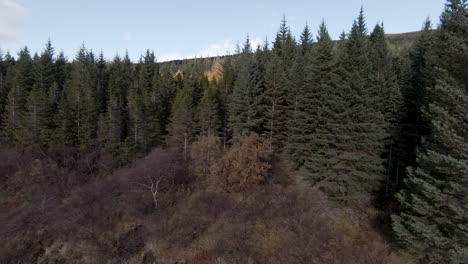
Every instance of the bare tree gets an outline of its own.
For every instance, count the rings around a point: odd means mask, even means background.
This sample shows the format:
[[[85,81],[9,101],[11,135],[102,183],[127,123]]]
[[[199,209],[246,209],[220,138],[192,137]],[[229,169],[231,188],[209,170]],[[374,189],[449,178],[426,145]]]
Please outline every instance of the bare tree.
[[[154,204],[156,209],[158,206],[158,195],[161,191],[162,188],[167,188],[177,175],[178,170],[177,169],[178,160],[175,152],[170,150],[166,150],[159,148],[154,150],[144,159],[136,163],[132,173],[136,173],[136,177],[139,179],[135,183],[144,188],[150,191]]]
[[[143,187],[149,189],[152,195],[153,200],[155,208],[156,209],[158,204],[157,195],[158,195],[159,185],[163,177],[161,173],[158,174],[158,177],[154,177],[150,176],[150,174],[145,171],[143,178],[145,178],[147,179],[147,183],[143,183],[139,182],[136,183]]]

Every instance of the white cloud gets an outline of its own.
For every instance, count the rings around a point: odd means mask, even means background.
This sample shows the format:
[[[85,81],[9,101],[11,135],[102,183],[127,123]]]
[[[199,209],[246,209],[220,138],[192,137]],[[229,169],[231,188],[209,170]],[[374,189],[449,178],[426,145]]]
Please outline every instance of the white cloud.
[[[210,44],[207,48],[203,49],[202,50],[191,55],[185,56],[179,53],[171,53],[162,55],[158,57],[158,62],[163,62],[167,61],[187,59],[194,58],[208,57],[221,56],[229,54],[232,54],[236,46],[232,38],[230,38],[218,43],[214,43]],[[262,45],[263,41],[258,38],[251,38],[250,40],[252,48],[255,51],[258,45]],[[243,39],[242,43],[245,41]]]
[[[220,43],[215,43],[211,44],[206,48],[202,50],[195,55],[197,57],[210,57],[224,55],[235,49],[235,45],[232,40],[233,39],[228,39]]]
[[[132,40],[133,35],[132,32],[123,32],[122,34],[122,38],[124,41],[128,41]]]
[[[11,42],[16,41],[16,34],[20,29],[23,23],[24,15],[25,17],[26,9],[20,4],[21,0],[0,0],[0,42]]]

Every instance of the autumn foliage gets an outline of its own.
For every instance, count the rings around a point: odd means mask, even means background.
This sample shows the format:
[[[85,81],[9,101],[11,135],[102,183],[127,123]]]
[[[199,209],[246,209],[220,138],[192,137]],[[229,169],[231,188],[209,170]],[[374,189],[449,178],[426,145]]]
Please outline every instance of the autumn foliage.
[[[270,162],[272,153],[271,150],[271,143],[264,138],[254,133],[243,138],[238,145],[231,147],[210,169],[211,173],[211,177],[215,182],[219,183],[222,188],[227,191],[239,191],[248,188],[249,186],[259,184],[265,181],[268,176],[271,166]]]

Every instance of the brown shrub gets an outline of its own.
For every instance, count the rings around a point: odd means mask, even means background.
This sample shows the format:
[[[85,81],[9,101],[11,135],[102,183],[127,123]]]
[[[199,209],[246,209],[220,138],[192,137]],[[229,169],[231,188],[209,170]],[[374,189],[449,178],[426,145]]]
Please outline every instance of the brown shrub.
[[[193,173],[201,182],[206,183],[208,178],[211,173],[211,168],[220,158],[222,154],[221,143],[220,138],[216,136],[201,136],[191,145],[191,153],[192,169]]]
[[[239,144],[232,147],[222,156],[222,158],[211,167],[211,176],[214,181],[219,183],[220,186],[227,191],[232,191],[237,192],[250,186],[265,182],[271,168],[270,159],[271,161],[271,143],[264,138],[254,133],[243,138]]]

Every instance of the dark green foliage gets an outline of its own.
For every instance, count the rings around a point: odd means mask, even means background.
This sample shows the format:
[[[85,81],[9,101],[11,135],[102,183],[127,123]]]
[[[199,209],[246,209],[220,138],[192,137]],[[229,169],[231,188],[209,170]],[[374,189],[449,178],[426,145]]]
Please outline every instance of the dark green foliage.
[[[168,144],[172,146],[180,147],[184,149],[184,153],[186,154],[187,148],[193,136],[194,131],[193,120],[194,120],[193,116],[194,114],[192,102],[193,97],[192,95],[193,91],[191,86],[185,86],[183,89],[179,90],[175,98],[174,102],[172,106],[171,117],[169,127],[169,132],[167,140]]]
[[[208,136],[218,135],[221,129],[221,125],[220,112],[220,103],[219,94],[217,88],[215,84],[211,84],[208,88],[205,89],[203,96],[198,107],[198,122],[199,132],[201,135]]]
[[[281,23],[280,28],[276,35],[275,40],[273,43],[273,50],[279,57],[282,61],[282,64],[285,70],[290,68],[294,60],[296,51],[296,42],[294,38],[291,33],[290,29],[287,23],[285,16],[283,16]]]
[[[38,60],[34,62],[33,71],[34,78],[34,82],[38,90],[38,91],[42,92],[46,91],[51,87],[53,82],[57,80],[55,75],[56,71],[54,61],[55,63],[54,53],[55,53],[50,40],[49,40],[46,45]]]
[[[27,98],[26,109],[21,121],[20,128],[17,130],[23,132],[19,133],[20,138],[18,139],[20,146],[32,146],[39,143],[45,144],[49,143],[52,131],[49,129],[50,107],[47,93],[41,90],[38,86],[34,85],[32,90]]]
[[[288,96],[288,81],[286,72],[283,69],[283,64],[281,60],[277,55],[273,54],[271,57],[266,69],[265,78],[265,91],[263,95],[264,105],[263,103],[264,113],[265,135],[275,147],[280,148],[287,142],[287,127],[289,115]]]
[[[253,115],[255,102],[256,98],[253,96],[255,93],[256,84],[252,82],[255,64],[254,58],[252,54],[252,50],[248,36],[247,39],[236,63],[237,69],[237,78],[231,95],[229,107],[229,124],[233,139],[235,142],[253,129],[252,117]]]
[[[14,68],[7,72],[6,83],[9,90],[5,110],[2,117],[3,134],[9,143],[17,146],[21,144],[21,138],[24,138],[23,130],[20,129],[23,116],[26,109],[26,101],[28,94],[32,88],[34,81],[32,77],[32,69],[33,65],[29,51],[26,47],[19,52],[17,61]]]
[[[63,109],[63,114],[67,113],[70,119],[61,121],[68,124],[66,125],[62,124],[60,133],[71,133],[61,137],[69,139],[71,144],[79,144],[83,146],[87,145],[95,138],[97,130],[98,112],[98,107],[96,91],[97,82],[96,77],[96,69],[92,57],[83,45],[76,56],[71,73],[71,78],[66,84],[63,91],[62,102],[61,106],[67,108],[67,110]],[[73,130],[73,133],[69,130]]]
[[[468,92],[466,84],[466,63],[468,59],[468,39],[467,2],[463,0],[451,0],[446,3],[446,8],[441,17],[440,27],[433,37],[433,45],[427,46],[424,57],[416,56],[415,65],[425,65],[422,72],[430,81],[420,78],[413,81],[419,86],[418,80],[423,80],[428,86],[422,89],[423,94],[421,106],[422,118],[427,125],[427,133],[420,142],[416,152],[417,158],[415,166],[410,167],[402,189],[396,196],[401,207],[401,212],[392,216],[394,232],[399,241],[414,254],[420,257],[422,263],[465,263],[468,257],[467,243],[468,239],[467,194],[468,176],[468,120]],[[420,41],[415,51],[420,51],[424,42]]]
[[[323,88],[334,87],[335,92],[319,91],[312,108],[316,109],[312,114],[315,118],[317,126],[312,133],[316,133],[311,147],[313,154],[305,166],[310,171],[311,181],[335,199],[345,202],[356,198],[363,193],[375,191],[379,189],[384,178],[383,171],[383,160],[380,155],[384,152],[384,140],[387,136],[386,132],[386,124],[381,112],[375,110],[375,104],[379,98],[374,92],[369,80],[372,69],[369,58],[369,42],[362,9],[360,15],[354,23],[348,38],[341,47],[340,56],[340,63],[336,70],[341,78],[335,78],[330,75],[325,75],[323,81],[320,73],[315,75],[318,80],[311,82],[316,84],[324,83]]]
[[[305,127],[313,124],[311,112],[307,113],[311,103],[311,97],[313,93],[310,88],[311,68],[312,59],[311,58],[311,34],[306,26],[301,37],[301,44],[290,72],[289,93],[288,97],[289,103],[290,120],[288,122],[288,133],[289,141],[287,147],[289,155],[297,166],[304,164],[304,160],[308,158],[310,154],[309,141],[307,137],[311,130]]]
[[[171,111],[173,102],[177,92],[182,89],[183,85],[183,78],[181,74],[177,74],[175,78],[171,72],[162,72],[158,79],[155,79],[153,89],[155,89],[158,107],[158,116],[159,130],[162,135],[168,135],[167,127],[170,121]]]
[[[389,123],[389,131],[392,131],[394,135],[397,124],[397,120],[401,110],[402,104],[402,97],[395,74],[393,64],[393,60],[390,54],[383,27],[383,25],[376,25],[370,37],[369,54],[369,58],[371,62],[372,72],[370,76],[370,84],[377,99],[377,101],[375,105],[376,111],[380,111],[384,116],[385,121]]]

